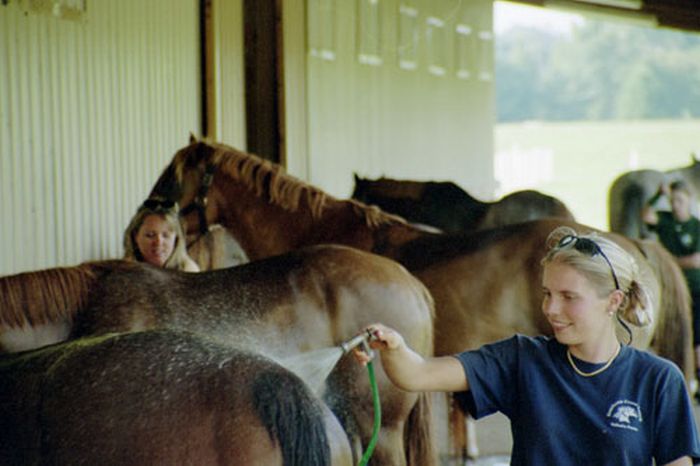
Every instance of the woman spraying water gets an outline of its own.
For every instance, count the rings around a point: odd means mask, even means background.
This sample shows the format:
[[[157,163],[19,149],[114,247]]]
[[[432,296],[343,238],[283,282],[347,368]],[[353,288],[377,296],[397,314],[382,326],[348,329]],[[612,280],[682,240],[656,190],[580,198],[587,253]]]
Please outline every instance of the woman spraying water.
[[[461,400],[477,419],[500,410],[510,419],[513,438],[512,465],[565,464],[625,465],[632,466],[657,464],[679,466],[700,462],[700,442],[683,376],[676,366],[668,361],[620,343],[616,333],[617,321],[640,325],[648,323],[646,309],[649,301],[633,258],[611,241],[596,235],[580,235],[568,228],[558,228],[548,238],[549,249],[543,260],[543,312],[554,330],[554,338],[517,336],[452,356],[424,358],[409,348],[399,333],[381,324],[370,325],[367,329],[376,339],[369,344],[379,350],[385,371],[395,385],[407,391],[459,391]],[[364,352],[354,351],[362,363],[368,360]],[[557,437],[553,432],[566,432],[566,438]]]
[[[370,331],[366,330],[335,347],[312,351],[281,362],[285,367],[300,376],[315,393],[320,396],[325,380],[341,357],[353,351],[360,351],[363,355],[363,363],[367,366],[372,396],[374,414],[373,427],[371,438],[357,466],[366,466],[373,453],[378,439],[381,422],[381,405],[379,397],[379,393],[372,361],[375,354],[368,343],[376,338]]]

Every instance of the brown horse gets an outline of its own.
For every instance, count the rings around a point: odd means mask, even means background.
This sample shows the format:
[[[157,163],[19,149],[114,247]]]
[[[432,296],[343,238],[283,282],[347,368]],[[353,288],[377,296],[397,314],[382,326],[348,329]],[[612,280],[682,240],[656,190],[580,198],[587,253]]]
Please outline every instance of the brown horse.
[[[177,200],[182,206],[199,205],[207,223],[220,223],[231,232],[252,260],[265,257],[313,244],[335,242],[379,253],[398,260],[426,284],[435,299],[436,317],[434,323],[435,355],[451,354],[518,333],[533,335],[552,333],[540,310],[542,298],[540,260],[543,255],[547,236],[556,226],[566,224],[584,232],[591,228],[563,220],[541,220],[456,236],[428,234],[406,224],[404,220],[353,200],[337,200],[316,188],[284,174],[281,167],[224,145],[197,141],[179,151],[154,186],[153,193]],[[614,239],[637,258],[651,285],[655,309],[659,316],[656,328],[668,333],[655,335],[663,356],[675,361],[688,375],[692,374],[691,343],[687,337],[690,315],[687,287],[679,268],[668,254],[651,244],[644,247],[657,253],[658,261],[648,261],[635,244],[622,237],[613,235]],[[188,232],[197,232],[200,216],[186,215],[185,221]],[[647,345],[651,336],[644,329],[634,340],[639,347]]]
[[[0,465],[46,464],[59,465],[115,465],[152,464],[230,465],[239,464],[268,466],[351,465],[350,446],[337,420],[297,376],[261,355],[239,351],[192,334],[167,331],[150,331],[77,340],[32,351],[0,356],[0,417],[4,426],[0,431]]]
[[[227,345],[256,351],[280,361],[291,355],[336,346],[355,335],[358,330],[375,320],[387,320],[406,332],[407,339],[423,354],[432,354],[432,299],[424,286],[398,264],[385,258],[347,247],[326,245],[309,248],[236,267],[192,274],[131,262],[86,263],[75,270],[53,270],[0,279],[0,289],[12,290],[13,302],[0,303],[0,307],[9,317],[2,321],[4,326],[54,321],[61,317],[67,321],[74,320],[73,337],[158,328],[193,331]],[[381,393],[382,411],[382,435],[373,456],[373,464],[400,465],[413,457],[412,464],[432,464],[431,429],[428,395],[407,393],[394,388],[378,365],[377,378]],[[368,445],[372,431],[372,400],[366,372],[349,358],[342,358],[328,378],[325,398],[353,440],[354,452],[359,457],[361,445]],[[84,283],[76,283],[72,292],[60,287],[58,293],[40,292],[48,282],[41,275],[51,275],[53,284],[69,271],[85,279]],[[45,307],[31,299],[41,297],[52,303],[54,294],[72,296],[63,308]],[[49,316],[42,314],[43,309],[52,312]],[[26,290],[24,284],[31,284],[34,288]]]
[[[632,238],[651,238],[655,236],[644,224],[641,217],[643,207],[648,200],[658,191],[660,184],[680,180],[686,181],[690,187],[694,189],[696,195],[700,194],[700,164],[693,153],[691,162],[688,166],[663,172],[649,169],[630,171],[621,175],[614,180],[608,192],[608,217],[610,230]],[[670,211],[670,205],[665,206]],[[697,206],[693,209],[697,211]]]
[[[352,198],[367,204],[378,205],[382,210],[399,215],[414,223],[431,225],[447,233],[460,233],[481,229],[485,229],[542,218],[553,217],[574,220],[573,215],[563,202],[553,197],[534,190],[525,190],[513,192],[494,202],[484,202],[475,198],[453,182],[398,180],[383,177],[375,180],[363,178],[354,175],[355,185]]]

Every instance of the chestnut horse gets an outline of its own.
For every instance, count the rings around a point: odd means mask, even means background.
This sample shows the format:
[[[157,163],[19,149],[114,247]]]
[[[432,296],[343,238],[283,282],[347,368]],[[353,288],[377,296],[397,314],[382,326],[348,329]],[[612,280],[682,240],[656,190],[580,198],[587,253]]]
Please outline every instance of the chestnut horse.
[[[291,355],[337,346],[373,321],[386,320],[404,331],[408,341],[424,354],[432,354],[432,299],[425,286],[397,263],[380,256],[344,246],[320,245],[235,267],[192,274],[154,267],[144,263],[117,261],[84,264],[75,268],[26,273],[0,279],[0,310],[0,343],[5,343],[4,334],[13,334],[9,327],[20,328],[60,320],[72,321],[72,337],[94,336],[106,333],[162,328],[193,331],[227,345],[255,351],[280,361]],[[409,393],[395,389],[377,363],[377,379],[381,394],[382,410],[381,437],[372,456],[373,464],[388,465],[414,464],[434,464],[429,395]],[[348,357],[341,359],[328,378],[325,399],[353,440],[354,454],[358,457],[373,435],[372,398],[366,371]],[[57,291],[48,289],[49,283],[59,287]]]
[[[382,210],[402,216],[411,222],[433,226],[447,233],[458,233],[490,228],[542,218],[553,217],[574,220],[573,215],[563,202],[553,197],[534,190],[524,190],[511,193],[494,202],[484,202],[475,198],[453,182],[398,180],[383,177],[375,180],[363,178],[354,175],[355,185],[352,198],[365,203],[379,206]]]
[[[608,192],[608,218],[610,230],[632,238],[655,238],[654,233],[649,230],[641,219],[642,210],[645,204],[658,190],[661,183],[668,184],[676,180],[685,180],[694,191],[697,197],[700,193],[700,164],[693,153],[691,162],[688,166],[663,172],[649,169],[630,171],[621,175],[614,180]],[[671,210],[667,199],[664,209]],[[697,216],[697,206],[693,204],[693,210]]]
[[[28,352],[0,356],[0,417],[4,425],[0,432],[0,465],[48,464],[57,465],[98,465],[169,464],[290,466],[327,465],[350,466],[352,462],[349,443],[338,421],[297,376],[261,355],[235,350],[193,334],[168,331],[150,331],[77,340]]]
[[[339,243],[385,255],[399,261],[428,286],[436,305],[434,354],[442,355],[452,354],[518,333],[533,335],[552,333],[540,309],[542,298],[540,260],[544,254],[546,238],[556,226],[568,225],[582,232],[592,229],[564,220],[541,220],[459,235],[430,234],[409,225],[401,218],[354,200],[338,200],[318,189],[284,173],[281,166],[221,144],[195,141],[177,152],[154,186],[151,194],[173,199],[191,211],[197,211],[184,216],[187,231],[196,235],[203,221],[220,224],[229,230],[252,261],[317,243]],[[648,280],[653,300],[653,311],[659,315],[654,328],[639,329],[634,339],[636,346],[647,347],[653,334],[658,353],[674,361],[691,377],[693,372],[691,340],[689,336],[690,308],[687,286],[679,267],[667,252],[655,243],[635,243],[618,235],[609,235],[635,257]]]

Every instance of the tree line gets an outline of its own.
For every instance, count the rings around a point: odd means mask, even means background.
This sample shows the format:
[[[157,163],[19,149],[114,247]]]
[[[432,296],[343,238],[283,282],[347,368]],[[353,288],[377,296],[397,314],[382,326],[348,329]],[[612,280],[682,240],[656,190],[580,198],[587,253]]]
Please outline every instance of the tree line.
[[[557,34],[534,28],[514,28],[497,37],[495,50],[497,117],[499,122],[513,122],[531,120],[566,121],[589,120],[675,119],[700,117],[700,35],[669,30],[639,27],[599,21],[587,21],[574,29],[571,34]]]

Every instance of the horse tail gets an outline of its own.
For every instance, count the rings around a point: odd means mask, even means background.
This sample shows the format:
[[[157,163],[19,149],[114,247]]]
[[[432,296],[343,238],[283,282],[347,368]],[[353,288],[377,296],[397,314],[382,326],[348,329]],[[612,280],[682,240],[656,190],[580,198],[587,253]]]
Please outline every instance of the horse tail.
[[[305,384],[293,374],[283,370],[265,372],[257,377],[252,385],[253,400],[255,411],[266,429],[272,440],[278,444],[282,454],[284,466],[323,466],[330,465],[331,455],[322,409],[319,405],[320,401],[313,396]]]
[[[407,466],[437,466],[437,460],[434,442],[433,421],[432,407],[433,403],[432,396],[424,392],[419,394],[418,398],[408,417],[404,430],[404,438]],[[416,284],[419,288],[420,299],[427,305],[430,315],[430,321],[434,323],[435,312],[434,298],[427,288],[416,278]],[[429,329],[429,348],[434,348],[434,339],[432,325]]]
[[[641,214],[646,195],[645,190],[638,182],[628,180],[629,176],[624,176],[615,181],[609,193],[608,205],[609,209],[609,223],[610,231],[621,234],[629,238],[644,238],[649,236],[646,226],[642,223]]]
[[[660,308],[658,314],[658,319],[652,339],[651,348],[659,355],[676,363],[686,376],[686,380],[691,380],[694,375],[692,336],[691,300],[685,276],[672,255],[658,242],[650,240],[634,240],[637,245],[647,258],[660,284]]]
[[[404,435],[404,439],[406,447],[407,466],[436,466],[437,462],[434,446],[434,442],[432,424],[432,401],[430,393],[423,392],[419,394],[417,401],[410,413],[405,426]]]

